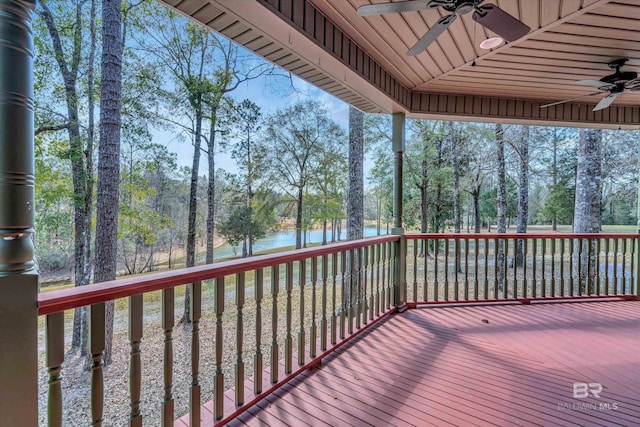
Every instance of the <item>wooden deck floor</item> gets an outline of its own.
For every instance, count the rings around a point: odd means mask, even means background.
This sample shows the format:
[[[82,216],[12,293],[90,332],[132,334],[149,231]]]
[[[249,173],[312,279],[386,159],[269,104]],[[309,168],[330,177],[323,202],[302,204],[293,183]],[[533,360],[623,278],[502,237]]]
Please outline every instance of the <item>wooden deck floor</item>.
[[[306,372],[232,422],[231,425],[270,426],[291,425],[334,426],[455,425],[466,426],[509,425],[572,425],[587,426],[640,425],[640,301],[614,302],[420,308],[393,315],[323,361],[320,367]],[[595,392],[602,385],[600,397],[574,398],[574,383],[589,383]]]

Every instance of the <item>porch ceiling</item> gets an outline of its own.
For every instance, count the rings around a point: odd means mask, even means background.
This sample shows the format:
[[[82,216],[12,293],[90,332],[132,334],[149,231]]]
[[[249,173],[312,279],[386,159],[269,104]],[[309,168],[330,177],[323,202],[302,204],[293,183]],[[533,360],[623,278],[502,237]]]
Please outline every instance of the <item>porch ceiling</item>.
[[[589,97],[541,110],[540,105],[596,92],[595,88],[579,85],[575,81],[585,79],[597,80],[613,72],[606,65],[613,59],[625,57],[629,60],[623,71],[640,71],[640,1],[630,0],[488,0],[524,22],[531,28],[531,32],[522,38],[489,51],[479,48],[480,41],[495,34],[479,25],[475,26],[470,14],[463,15],[424,52],[414,57],[404,54],[445,12],[440,9],[366,17],[357,16],[357,7],[367,4],[385,2],[380,0],[162,0],[176,9],[343,100],[367,112],[405,112],[411,117],[441,118],[519,123],[638,129],[640,125],[640,91],[626,91],[608,108],[595,113],[590,111],[603,95]]]

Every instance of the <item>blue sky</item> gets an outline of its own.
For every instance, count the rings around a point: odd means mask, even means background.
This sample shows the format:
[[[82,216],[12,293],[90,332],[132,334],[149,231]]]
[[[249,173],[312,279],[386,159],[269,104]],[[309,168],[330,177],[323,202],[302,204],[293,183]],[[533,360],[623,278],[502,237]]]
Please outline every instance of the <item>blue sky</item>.
[[[287,79],[283,78],[275,85],[263,78],[249,81],[242,84],[231,94],[233,98],[238,100],[249,99],[261,107],[264,117],[276,111],[306,99],[313,99],[323,103],[334,121],[348,132],[348,116],[349,106],[337,98],[292,75],[292,80],[295,90],[281,87],[285,85],[290,86],[288,82],[282,83]],[[167,146],[170,151],[177,153],[179,165],[191,167],[193,158],[193,147],[186,138],[177,138],[168,133],[160,132],[157,137]],[[221,168],[229,172],[236,172],[237,168],[234,160],[225,151],[218,151],[216,155],[216,169]],[[200,168],[200,175],[206,174],[207,168],[206,158],[201,157]]]

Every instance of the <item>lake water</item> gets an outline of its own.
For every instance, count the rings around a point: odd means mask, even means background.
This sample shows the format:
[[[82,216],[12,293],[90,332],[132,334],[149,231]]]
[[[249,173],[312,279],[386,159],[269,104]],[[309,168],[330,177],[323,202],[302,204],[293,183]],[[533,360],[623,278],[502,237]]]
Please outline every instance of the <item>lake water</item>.
[[[255,252],[268,249],[271,249],[295,245],[295,231],[279,231],[267,233],[265,237],[254,242],[253,248]],[[238,253],[234,254],[233,247],[225,243],[224,245],[214,250],[214,258],[222,258],[240,254],[242,249],[241,246],[236,249]],[[312,230],[307,233],[307,243],[318,243],[322,242],[322,229]],[[376,227],[365,227],[363,233],[365,237],[376,236]],[[346,239],[346,230],[342,230],[341,239]],[[383,226],[381,230],[381,234],[386,235],[386,230]],[[327,240],[331,239],[330,229],[327,233]]]

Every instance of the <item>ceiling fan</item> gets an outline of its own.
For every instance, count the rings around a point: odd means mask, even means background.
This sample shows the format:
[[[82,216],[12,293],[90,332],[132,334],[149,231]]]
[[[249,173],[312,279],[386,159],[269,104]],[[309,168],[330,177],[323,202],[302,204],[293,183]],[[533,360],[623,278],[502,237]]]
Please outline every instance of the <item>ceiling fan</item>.
[[[640,79],[638,79],[638,73],[631,71],[622,72],[620,69],[628,60],[627,58],[622,58],[613,61],[608,64],[609,68],[616,71],[612,74],[604,77],[599,80],[580,80],[575,83],[597,88],[598,92],[588,94],[561,101],[543,105],[539,108],[544,108],[603,93],[607,93],[593,109],[593,111],[601,110],[610,106],[614,100],[626,90],[640,91]]]
[[[485,0],[409,0],[404,1],[366,5],[359,7],[357,11],[360,16],[366,16],[433,9],[440,7],[451,14],[443,17],[421,37],[415,45],[406,54],[410,56],[414,56],[422,52],[456,20],[457,16],[466,14],[472,11],[474,20],[503,38],[510,42],[524,36],[530,31],[529,27],[494,4],[480,5]]]

